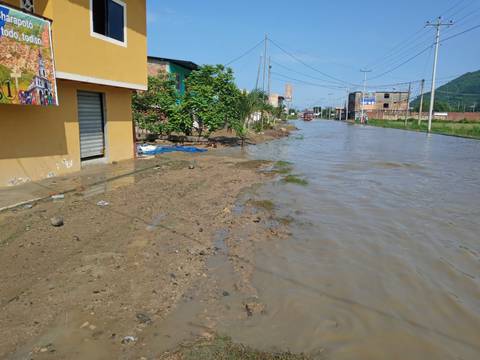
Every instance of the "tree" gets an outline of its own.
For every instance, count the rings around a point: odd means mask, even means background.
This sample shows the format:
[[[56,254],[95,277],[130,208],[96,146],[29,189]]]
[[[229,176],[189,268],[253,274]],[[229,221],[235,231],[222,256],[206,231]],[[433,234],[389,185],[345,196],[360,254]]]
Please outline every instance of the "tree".
[[[248,128],[254,114],[263,110],[265,95],[262,91],[256,90],[250,92],[243,91],[240,95],[237,103],[238,109],[239,121],[235,122],[233,127],[237,135],[241,140],[243,146],[248,132]]]
[[[165,74],[161,74],[155,77],[151,76],[148,79],[148,89],[142,92],[138,92],[133,95],[132,103],[133,117],[136,124],[141,128],[155,134],[168,134],[177,130],[174,125],[178,122],[181,117],[179,106],[181,99],[180,95],[176,89],[175,80],[169,75]]]
[[[234,82],[233,70],[222,65],[211,66],[206,64],[190,74],[186,81],[186,92],[184,100],[181,107],[182,113],[188,118],[190,123],[195,127],[200,135],[206,130],[208,133],[213,132],[225,126],[234,127],[240,119],[239,108],[240,92]]]

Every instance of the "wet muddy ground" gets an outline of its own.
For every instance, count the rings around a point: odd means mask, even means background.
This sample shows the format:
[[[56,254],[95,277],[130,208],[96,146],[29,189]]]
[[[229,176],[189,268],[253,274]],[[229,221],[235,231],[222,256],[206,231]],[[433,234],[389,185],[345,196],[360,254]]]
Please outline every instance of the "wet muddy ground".
[[[153,166],[111,182],[81,187],[58,202],[42,202],[30,208],[21,208],[0,213],[0,267],[4,276],[0,289],[0,358],[23,359],[208,359],[212,358],[257,359],[421,360],[426,359],[477,360],[480,356],[480,226],[480,142],[323,121],[298,124],[299,134],[244,149],[225,149],[192,158],[178,155],[148,160]],[[53,228],[50,218],[62,215],[65,225]]]
[[[156,358],[184,341],[192,341],[199,337],[213,338],[219,316],[225,312],[230,316],[246,318],[260,312],[262,306],[251,283],[254,241],[275,238],[284,231],[267,210],[256,208],[249,203],[256,185],[271,179],[273,175],[259,170],[268,163],[215,156],[197,156],[193,162],[186,156],[175,155],[149,160],[155,166],[149,170],[115,179],[115,186],[102,184],[92,187],[80,188],[57,201],[47,201],[0,213],[0,267],[2,275],[0,286],[0,358],[20,359],[107,359]],[[63,226],[56,227],[51,224],[54,217],[62,217]]]

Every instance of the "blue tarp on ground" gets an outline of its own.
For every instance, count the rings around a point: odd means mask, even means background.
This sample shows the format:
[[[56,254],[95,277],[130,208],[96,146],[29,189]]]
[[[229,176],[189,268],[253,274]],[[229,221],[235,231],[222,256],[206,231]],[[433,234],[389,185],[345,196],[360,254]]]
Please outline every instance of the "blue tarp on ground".
[[[176,152],[199,153],[205,152],[208,150],[194,147],[184,146],[154,146],[150,145],[146,146],[140,146],[136,147],[139,154],[150,155],[154,155],[166,153]]]

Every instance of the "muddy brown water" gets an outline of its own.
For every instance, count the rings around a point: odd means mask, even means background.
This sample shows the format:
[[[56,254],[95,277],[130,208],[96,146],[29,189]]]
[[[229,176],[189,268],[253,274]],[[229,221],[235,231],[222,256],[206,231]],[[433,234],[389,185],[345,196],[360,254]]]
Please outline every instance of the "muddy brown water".
[[[139,351],[149,359],[198,337],[216,333],[261,350],[304,352],[317,359],[361,360],[480,359],[480,141],[378,128],[357,126],[331,121],[315,121],[310,123],[295,123],[301,129],[290,137],[246,148],[243,152],[233,149],[218,152],[245,158],[290,161],[293,165],[293,173],[309,181],[307,186],[274,182],[247,190],[232,211],[238,217],[242,216],[245,204],[249,199],[272,200],[277,218],[289,219],[289,236],[255,241],[253,285],[257,292],[255,299],[248,299],[234,286],[242,281],[234,270],[227,238],[233,237],[239,240],[255,237],[249,225],[233,234],[226,229],[219,229],[214,239],[215,254],[207,260],[208,271],[184,294],[177,308],[165,319],[155,321],[139,333],[139,344],[126,346],[122,358],[130,358]],[[36,344],[47,344],[54,338],[59,354],[69,345],[77,358],[112,359],[111,350],[119,348],[109,340],[78,342],[84,317],[74,318],[60,318],[52,331],[24,346],[12,358],[25,359]],[[111,184],[90,188],[82,195],[89,197],[135,181],[127,177]],[[154,214],[144,233],[152,233],[170,215],[163,211]],[[264,304],[264,310],[251,316],[245,314],[245,300]],[[56,358],[46,352],[38,358]],[[246,222],[252,223],[252,217],[245,216]],[[264,226],[270,226],[269,221],[261,220]]]
[[[480,141],[370,127],[353,126],[337,122],[317,121],[310,123],[297,123],[301,130],[289,138],[252,147],[247,150],[249,158],[291,161],[295,171],[309,181],[309,186],[271,184],[259,190],[261,196],[274,200],[278,214],[291,217],[295,220],[291,225],[292,236],[286,241],[262,243],[257,250],[254,284],[267,308],[266,314],[248,320],[220,323],[220,332],[227,333],[235,340],[262,349],[288,349],[330,359],[480,359]]]

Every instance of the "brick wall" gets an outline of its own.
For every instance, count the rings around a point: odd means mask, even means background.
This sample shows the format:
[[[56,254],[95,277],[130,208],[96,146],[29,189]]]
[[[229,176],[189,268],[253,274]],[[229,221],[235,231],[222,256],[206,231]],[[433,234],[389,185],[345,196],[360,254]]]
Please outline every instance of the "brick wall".
[[[476,113],[468,112],[448,112],[448,116],[435,116],[434,118],[435,120],[456,121],[461,121],[465,119],[468,121],[476,121],[480,122],[480,112],[474,112]],[[400,111],[396,112],[390,111],[368,111],[367,114],[370,119],[392,120],[403,119],[405,116],[405,111]],[[410,112],[408,115],[409,118],[418,118],[418,112]],[[428,113],[423,111],[422,116],[422,120],[428,120]]]

